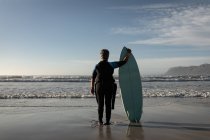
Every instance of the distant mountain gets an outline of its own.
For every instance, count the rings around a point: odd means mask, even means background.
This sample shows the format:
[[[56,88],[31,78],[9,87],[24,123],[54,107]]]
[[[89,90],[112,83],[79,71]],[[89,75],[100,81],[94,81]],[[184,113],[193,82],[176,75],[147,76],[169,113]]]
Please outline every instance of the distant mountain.
[[[168,70],[165,74],[166,75],[174,76],[187,75],[197,75],[210,76],[210,64],[203,64],[199,66],[198,66],[180,67],[182,66],[177,67],[173,67]]]

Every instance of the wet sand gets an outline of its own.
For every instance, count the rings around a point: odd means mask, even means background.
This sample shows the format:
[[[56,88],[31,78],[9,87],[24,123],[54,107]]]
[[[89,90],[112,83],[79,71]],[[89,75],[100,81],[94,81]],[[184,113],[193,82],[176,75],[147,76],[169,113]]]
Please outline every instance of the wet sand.
[[[134,140],[138,139],[145,140],[156,140],[160,139],[181,140],[208,140],[210,136],[210,107],[204,105],[172,103],[171,104],[156,106],[145,106],[142,118],[140,124],[129,124],[123,109],[122,106],[117,106],[115,110],[112,113],[112,125],[100,127],[98,126],[93,127],[91,121],[97,119],[97,114],[96,107],[20,107],[0,107],[0,140],[20,140],[24,139],[29,140],[68,140],[72,139],[77,140],[88,139],[92,140],[103,139],[109,139],[113,140],[117,139],[124,140]]]

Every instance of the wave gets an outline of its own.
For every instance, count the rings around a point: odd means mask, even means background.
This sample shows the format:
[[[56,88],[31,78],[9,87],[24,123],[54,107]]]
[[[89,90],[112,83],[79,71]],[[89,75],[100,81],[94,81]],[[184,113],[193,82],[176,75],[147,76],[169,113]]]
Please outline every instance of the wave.
[[[43,108],[54,107],[58,108],[69,107],[67,108],[72,107],[73,108],[77,107],[81,108],[82,107],[98,107],[95,105],[0,105],[0,107],[6,107],[4,108],[13,107],[11,108],[16,107],[20,107],[31,108],[29,107]]]
[[[68,75],[62,76],[64,75],[60,76],[56,76],[57,75],[53,76],[0,76],[0,82],[89,82],[90,80],[90,76],[72,76]]]
[[[89,98],[95,98],[95,95],[86,95],[76,94],[72,95],[66,94],[0,94],[0,99],[31,99],[48,98],[72,98],[76,99]],[[209,98],[210,96],[210,92],[200,92],[196,91],[186,92],[180,92],[162,91],[158,91],[152,92],[144,91],[143,97],[145,98],[158,97],[164,97],[181,98],[198,98],[196,97]],[[117,94],[116,97],[117,98],[121,98],[121,94]]]
[[[193,81],[210,81],[210,76],[194,75],[195,76],[188,75],[184,75],[186,76],[152,76],[144,77],[143,76],[142,81],[147,82],[178,82]]]
[[[91,76],[81,76],[63,75],[54,75],[50,76],[46,75],[37,76],[31,75],[33,76],[23,76],[19,75],[7,76],[1,75],[0,78],[0,82],[90,82]],[[145,82],[174,82],[191,81],[210,81],[210,76],[204,76],[200,75],[202,76],[148,76],[142,77],[142,81]],[[115,76],[116,81],[118,81],[119,77]]]
[[[76,98],[74,99],[79,98],[95,98],[95,96],[91,95],[78,95],[80,94],[76,95],[72,95],[60,94],[26,94],[28,95],[24,94],[15,94],[13,95],[0,95],[0,99],[21,99],[25,98],[32,99],[47,98]]]

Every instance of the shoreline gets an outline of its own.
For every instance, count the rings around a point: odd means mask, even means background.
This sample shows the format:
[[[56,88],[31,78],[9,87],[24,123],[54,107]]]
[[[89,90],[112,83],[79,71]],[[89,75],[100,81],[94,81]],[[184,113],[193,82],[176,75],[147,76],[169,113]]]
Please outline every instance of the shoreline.
[[[40,139],[41,140],[54,140],[61,139],[63,140],[76,139],[120,139],[124,140],[137,139],[147,140],[164,139],[180,140],[193,139],[197,140],[198,139],[207,140],[210,136],[210,112],[209,103],[207,106],[203,105],[196,105],[195,103],[183,104],[181,101],[168,104],[149,106],[146,100],[145,105],[143,109],[143,113],[140,124],[129,124],[122,105],[119,102],[112,113],[112,120],[113,125],[100,127],[91,127],[91,120],[97,120],[97,106],[91,107],[43,107],[0,107],[0,140],[19,140],[23,139],[34,140]]]

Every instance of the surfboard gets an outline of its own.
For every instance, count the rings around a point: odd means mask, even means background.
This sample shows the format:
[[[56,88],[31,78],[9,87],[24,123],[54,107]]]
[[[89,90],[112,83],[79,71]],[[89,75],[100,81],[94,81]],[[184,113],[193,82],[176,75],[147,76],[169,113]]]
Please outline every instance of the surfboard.
[[[142,87],[140,74],[138,66],[133,54],[131,54],[126,64],[125,64],[119,68],[119,83],[121,90],[121,94],[122,100],[124,107],[125,111],[130,122],[134,122],[138,123],[140,121],[142,114],[143,101],[142,92]],[[124,46],[121,52],[120,59],[121,61],[125,56],[127,52],[126,46],[125,48]]]

